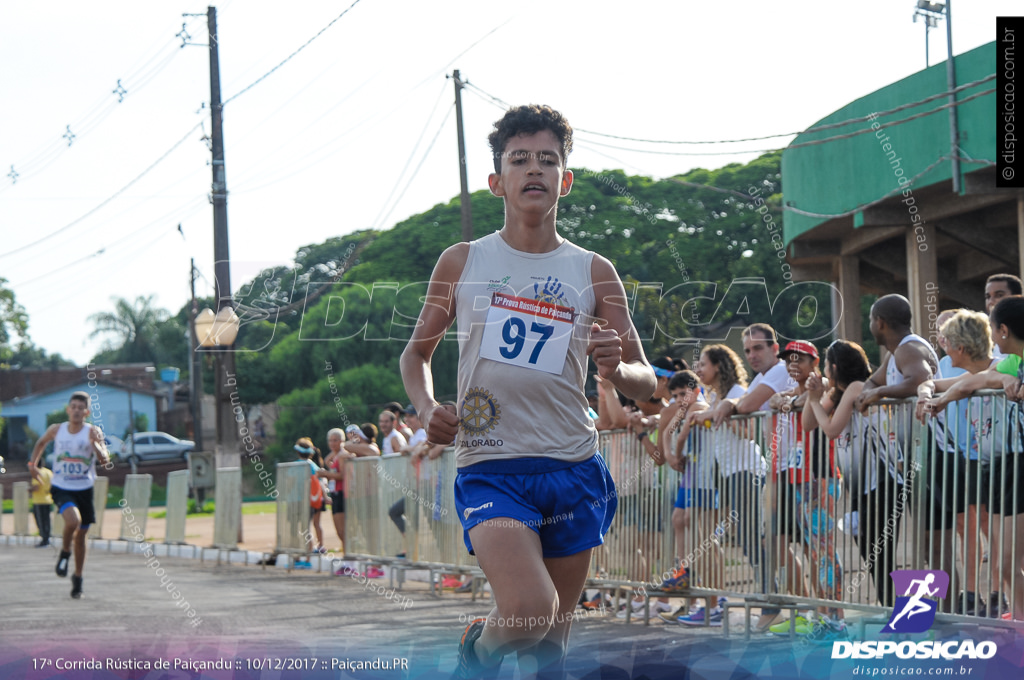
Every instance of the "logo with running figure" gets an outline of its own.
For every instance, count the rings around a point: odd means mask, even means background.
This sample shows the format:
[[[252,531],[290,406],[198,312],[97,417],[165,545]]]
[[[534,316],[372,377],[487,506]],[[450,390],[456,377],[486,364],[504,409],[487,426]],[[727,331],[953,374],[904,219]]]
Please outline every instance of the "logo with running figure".
[[[470,435],[481,435],[485,434],[494,428],[500,419],[501,409],[495,398],[488,390],[478,387],[471,387],[467,391],[461,405],[461,426],[464,432]]]
[[[891,575],[897,593],[904,593],[897,597],[892,615],[888,623],[880,632],[885,633],[919,633],[927,631],[934,622],[937,606],[937,600],[945,597],[949,586],[949,577],[946,572],[939,570],[894,570]]]

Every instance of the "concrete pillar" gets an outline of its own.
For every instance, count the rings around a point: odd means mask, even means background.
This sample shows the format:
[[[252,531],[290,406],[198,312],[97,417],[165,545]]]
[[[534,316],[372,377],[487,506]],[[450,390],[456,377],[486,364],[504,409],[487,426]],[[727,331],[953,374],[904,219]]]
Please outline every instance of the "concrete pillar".
[[[109,479],[103,476],[98,476],[95,481],[93,489],[93,499],[96,518],[96,523],[91,526],[86,537],[96,539],[101,538],[106,506],[108,501]],[[61,532],[63,532],[63,524],[61,523]],[[54,535],[62,535],[55,532]]]
[[[167,474],[166,512],[164,544],[185,544],[185,527],[187,513],[189,470],[177,470]]]
[[[312,542],[306,539],[311,528],[310,523],[311,509],[310,502],[311,480],[310,465],[302,460],[277,464],[277,477],[276,482],[279,493],[277,500],[276,517],[276,550],[280,552],[310,552],[316,548],[314,536]]]
[[[242,476],[240,467],[217,468],[217,481],[215,493],[214,537],[213,542],[214,547],[228,549],[236,549],[241,525]]]
[[[125,478],[125,483],[123,493],[124,507],[129,512],[122,512],[119,539],[124,540],[135,540],[136,536],[145,534],[152,488],[152,474],[128,474]]]
[[[29,523],[28,519],[30,511],[29,494],[29,482],[23,481],[13,483],[14,536],[25,536],[29,535]]]
[[[839,294],[842,298],[842,318],[832,320],[839,323],[836,329],[836,337],[861,344],[863,343],[862,330],[862,317],[860,307],[860,300],[859,257],[852,255],[837,257],[837,267],[836,278]],[[833,308],[835,314],[838,309],[839,305],[833,302]]]
[[[935,228],[929,224],[907,229],[906,241],[908,297],[912,312],[912,331],[931,341],[936,337],[935,322],[939,312],[939,294],[936,248],[937,240]]]

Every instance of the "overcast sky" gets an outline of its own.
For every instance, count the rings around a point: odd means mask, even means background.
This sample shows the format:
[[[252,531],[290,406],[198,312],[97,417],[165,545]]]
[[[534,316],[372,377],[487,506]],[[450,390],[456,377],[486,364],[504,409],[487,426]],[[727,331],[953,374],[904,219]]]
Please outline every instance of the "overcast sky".
[[[459,184],[452,82],[444,77],[456,67],[471,84],[508,103],[550,103],[581,130],[652,140],[720,141],[802,130],[851,101],[925,67],[924,24],[913,22],[914,0],[864,0],[856,3],[742,0],[714,3],[679,1],[619,3],[590,1],[493,3],[461,1],[363,0],[328,28],[352,1],[292,3],[231,0],[218,6],[224,126],[232,279],[236,288],[263,264],[290,264],[297,248],[365,227],[385,228],[458,194]],[[179,47],[183,21],[194,43],[207,44],[205,4],[182,2],[6,3],[0,9],[0,272],[29,314],[32,341],[82,364],[100,348],[101,338],[89,339],[89,314],[113,309],[112,298],[155,294],[157,305],[175,313],[188,299],[190,256],[203,273],[197,293],[212,295],[212,232],[208,134],[209,54],[204,46]],[[615,168],[656,177],[750,160],[764,150],[786,145],[790,136],[759,142],[687,146],[618,141],[580,132],[570,165],[594,169]],[[1019,1],[958,0],[953,7],[953,46],[957,55],[995,39],[995,16],[1019,13]],[[501,108],[470,89],[463,96],[470,190],[484,189],[490,162],[485,138]],[[946,59],[945,24],[931,31],[931,64]],[[322,34],[265,79],[246,89],[323,29]],[[639,153],[638,149],[689,155]],[[113,91],[121,80],[123,101]]]

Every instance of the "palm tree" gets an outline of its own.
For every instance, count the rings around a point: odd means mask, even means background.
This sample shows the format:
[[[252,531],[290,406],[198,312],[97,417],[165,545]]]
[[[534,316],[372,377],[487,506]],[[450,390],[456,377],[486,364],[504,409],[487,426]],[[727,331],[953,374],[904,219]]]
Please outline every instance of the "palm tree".
[[[139,295],[132,304],[124,298],[113,298],[115,312],[99,312],[88,317],[96,326],[90,337],[105,334],[113,334],[116,338],[108,343],[107,350],[113,352],[117,362],[155,362],[157,358],[155,347],[159,325],[170,316],[166,310],[153,308],[154,295],[144,297]]]

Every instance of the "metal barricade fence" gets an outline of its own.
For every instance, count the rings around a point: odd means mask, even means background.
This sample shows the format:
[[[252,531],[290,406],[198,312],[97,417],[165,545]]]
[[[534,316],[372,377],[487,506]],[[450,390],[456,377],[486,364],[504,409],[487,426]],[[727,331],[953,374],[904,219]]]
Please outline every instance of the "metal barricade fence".
[[[719,429],[697,424],[682,447],[687,463],[685,473],[654,463],[632,432],[600,432],[599,449],[615,481],[617,510],[603,545],[593,551],[591,585],[655,590],[680,561],[689,567],[691,596],[725,596],[778,603],[880,612],[890,610],[896,596],[888,573],[895,569],[942,569],[951,575],[950,593],[973,592],[980,598],[1001,590],[1009,602],[1021,597],[1020,559],[1024,550],[1024,493],[1017,482],[1024,473],[1020,407],[996,392],[981,392],[959,405],[962,423],[919,422],[915,417],[916,400],[884,400],[853,416],[842,434],[831,440],[818,428],[805,433],[801,414],[765,412],[733,417]],[[455,457],[449,448],[440,458],[413,464],[405,457],[346,460],[346,557],[386,560],[403,551],[411,561],[461,571],[477,562],[466,552],[454,502]],[[970,437],[979,462],[972,467],[958,438]],[[959,534],[954,530],[958,504],[980,510],[966,515]],[[982,498],[997,504],[999,510],[981,514]],[[404,537],[391,517],[404,517]],[[983,541],[990,541],[988,563],[984,565]],[[1022,509],[1020,529],[1015,524],[1018,506]],[[960,612],[966,611],[966,597],[960,596]],[[675,508],[679,495],[688,508]]]

